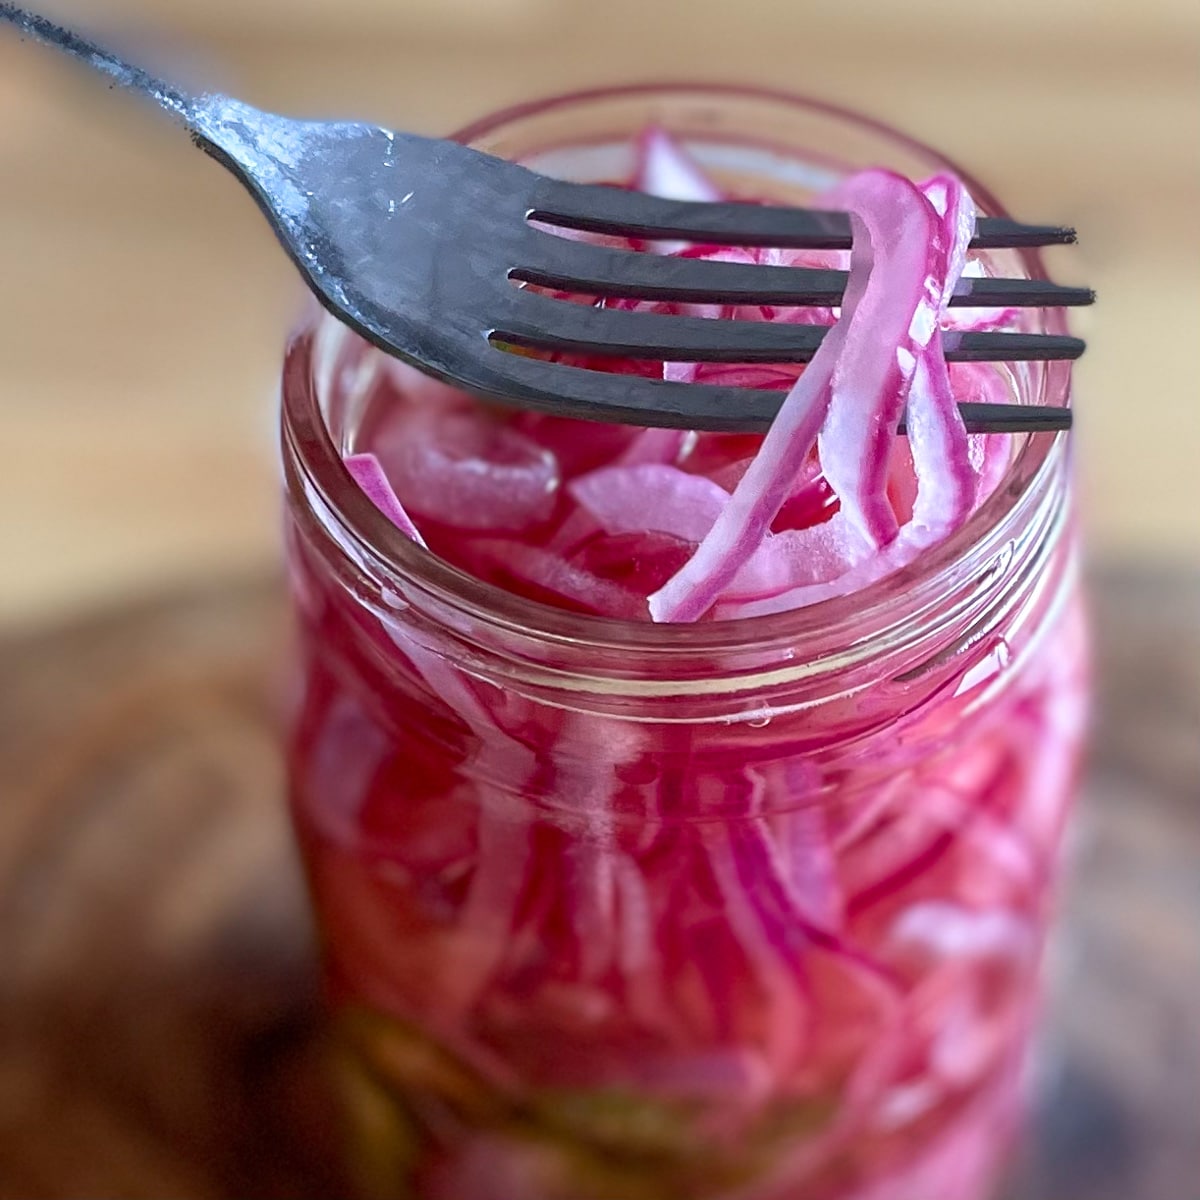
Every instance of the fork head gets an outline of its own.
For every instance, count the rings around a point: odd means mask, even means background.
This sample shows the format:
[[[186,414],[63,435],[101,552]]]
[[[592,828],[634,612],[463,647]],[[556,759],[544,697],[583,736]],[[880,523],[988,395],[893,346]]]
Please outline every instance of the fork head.
[[[591,351],[604,355],[687,360],[804,361],[813,354],[826,330],[819,326],[729,322],[594,309],[560,302],[518,285],[528,269],[575,245],[537,228],[530,219],[575,204],[608,205],[615,221],[652,199],[603,187],[563,184],[467,147],[367,125],[302,122],[267,114],[226,98],[214,95],[197,101],[189,124],[199,145],[234,171],[250,189],[321,304],[374,345],[450,383],[517,406],[596,420],[715,430],[765,431],[782,401],[781,392],[671,382],[585,369],[521,353],[518,347]],[[986,334],[947,346],[948,356],[981,358],[1075,356],[1083,346],[1072,339],[1047,352],[1048,339]],[[705,218],[704,206],[655,201],[672,231]],[[809,235],[845,240],[843,214],[813,213]]]
[[[198,100],[191,126],[197,144],[233,171],[251,191],[316,297],[330,312],[375,346],[445,381],[508,403],[558,414],[639,424],[718,429],[767,429],[780,402],[781,394],[643,380],[576,368],[501,349],[492,339],[500,328],[525,325],[521,290],[509,279],[508,266],[535,260],[539,232],[527,219],[537,208],[540,177],[527,169],[459,145],[361,124],[306,123],[267,114],[219,95]]]

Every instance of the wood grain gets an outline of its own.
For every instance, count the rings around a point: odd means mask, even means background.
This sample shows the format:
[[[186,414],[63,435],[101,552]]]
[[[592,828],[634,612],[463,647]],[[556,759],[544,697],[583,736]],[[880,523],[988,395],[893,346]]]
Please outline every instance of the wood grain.
[[[1200,437],[1192,331],[1200,326],[1200,121],[1196,68],[1200,52],[1200,6],[1193,1],[1014,0],[1002,5],[949,5],[940,0],[807,7],[790,0],[689,0],[685,20],[678,5],[610,0],[600,10],[579,0],[239,2],[229,0],[59,0],[59,12],[88,20],[160,66],[285,111],[370,116],[419,131],[444,132],[479,113],[532,95],[629,79],[700,77],[752,82],[820,95],[881,116],[944,148],[1028,216],[1076,221],[1084,240],[1054,265],[1064,281],[1086,280],[1100,289],[1101,305],[1079,323],[1092,346],[1079,369],[1079,444],[1088,532],[1095,554],[1106,561],[1200,563],[1200,508],[1194,503],[1193,464]],[[20,448],[0,468],[0,564],[0,621],[13,626],[167,584],[198,581],[273,561],[276,539],[272,411],[281,342],[297,302],[297,284],[249,201],[226,178],[148,114],[16,40],[0,37],[0,444]]]
[[[320,1071],[322,1029],[309,927],[285,820],[275,727],[287,620],[273,584],[226,584],[0,644],[0,1200],[315,1200],[343,1194],[331,1164],[331,1123]],[[1098,638],[1099,721],[1076,845],[1077,873],[1054,971],[1057,1000],[1043,1059],[1042,1106],[1011,1200],[1200,1200],[1200,938],[1200,576],[1124,574],[1101,578],[1095,591]]]

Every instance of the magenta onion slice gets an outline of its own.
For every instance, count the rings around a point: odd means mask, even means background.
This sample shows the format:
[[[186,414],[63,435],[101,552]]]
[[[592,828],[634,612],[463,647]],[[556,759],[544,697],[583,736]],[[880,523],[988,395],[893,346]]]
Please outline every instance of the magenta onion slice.
[[[822,423],[828,405],[830,379],[845,336],[844,326],[835,326],[793,388],[758,453],[712,529],[690,561],[666,586],[650,598],[650,612],[655,621],[694,621],[705,613],[758,547],[786,498]]]
[[[898,533],[897,521],[886,496],[888,457],[920,357],[938,333],[937,318],[944,280],[945,258],[938,243],[943,231],[929,202],[911,182],[888,172],[870,170],[845,181],[833,199],[850,210],[855,242],[848,294],[865,271],[862,298],[851,313],[848,346],[836,365],[828,414],[817,443],[824,473],[850,522],[879,547],[888,544]]]
[[[819,433],[822,466],[850,521],[877,544],[894,535],[894,520],[885,498],[887,453],[916,365],[916,354],[936,333],[941,281],[930,277],[936,263],[937,216],[913,184],[889,172],[875,170],[854,176],[839,188],[837,202],[851,212],[856,238],[840,317],[788,395],[759,452],[714,527],[685,568],[650,600],[651,615],[658,621],[692,621],[706,613],[763,540],[793,486]]]
[[[423,547],[425,543],[419,531],[395,493],[376,455],[371,452],[347,456],[344,461],[345,465],[357,484],[377,508],[410,539]]]
[[[950,382],[940,338],[935,336],[920,355],[908,402],[908,436],[918,487],[909,534],[914,544],[927,545],[962,523],[971,511],[975,496],[975,477],[971,467],[967,435]],[[940,240],[945,256],[940,266],[942,284],[938,300],[939,316],[944,312],[962,271],[975,224],[974,205],[962,184],[950,175],[938,175],[921,185],[921,190],[936,211],[942,228]]]
[[[864,172],[841,186],[837,200],[851,210],[857,239],[841,318],[797,383],[760,451],[694,559],[650,601],[655,619],[693,620],[719,602],[718,617],[744,617],[782,611],[854,590],[898,569],[964,521],[974,505],[978,476],[936,330],[964,266],[975,210],[963,186],[950,176],[937,176],[919,189],[889,172]],[[808,440],[818,413],[821,418],[817,442],[821,471],[840,501],[840,511],[824,525],[811,527],[784,544],[768,531],[811,444]],[[908,404],[909,444],[917,487],[911,519],[901,528],[887,491],[897,419]],[[757,554],[760,567],[741,574]]]

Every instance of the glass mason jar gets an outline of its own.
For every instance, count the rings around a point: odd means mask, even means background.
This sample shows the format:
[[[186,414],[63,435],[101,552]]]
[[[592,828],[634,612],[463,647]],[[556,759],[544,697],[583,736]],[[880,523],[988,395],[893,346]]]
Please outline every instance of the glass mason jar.
[[[980,1200],[1015,1125],[1042,955],[1086,712],[1085,643],[1073,531],[1068,437],[1015,438],[1006,476],[963,529],[908,568],[853,595],[772,617],[672,627],[564,613],[477,582],[407,541],[356,488],[341,463],[388,394],[389,372],[372,350],[328,318],[313,318],[288,348],[283,395],[290,579],[299,620],[299,692],[290,743],[291,797],[323,944],[358,1172],[368,1195],[454,1200]],[[678,87],[612,90],[530,105],[478,124],[463,135],[481,147],[566,176],[605,181],[628,175],[632,138],[651,120],[672,131],[736,193],[800,203],[848,169],[883,164],[918,179],[953,164],[886,127],[823,105],[750,90]],[[1061,364],[1020,364],[1011,375],[1014,394],[1027,403],[1064,403],[1070,374]],[[992,263],[1002,274],[1043,273],[1036,253],[998,252]],[[985,189],[967,179],[982,212],[1002,213]],[[1031,313],[1030,328],[1061,329],[1058,313]]]

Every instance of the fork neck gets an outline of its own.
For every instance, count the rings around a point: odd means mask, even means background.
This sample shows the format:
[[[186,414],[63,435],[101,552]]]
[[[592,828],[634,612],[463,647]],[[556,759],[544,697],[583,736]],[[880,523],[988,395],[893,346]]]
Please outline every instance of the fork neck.
[[[223,95],[211,92],[195,96],[181,88],[160,79],[76,31],[10,3],[0,1],[0,21],[12,24],[22,33],[56,49],[113,80],[115,84],[146,97],[184,126],[199,147],[232,167],[248,171],[261,170],[264,160],[278,156],[286,147],[286,137],[281,135],[286,122]]]
[[[15,26],[20,33],[50,46],[105,75],[122,87],[145,96],[195,132],[194,122],[196,103],[194,98],[176,86],[161,80],[76,31],[10,3],[0,3],[0,21]]]

